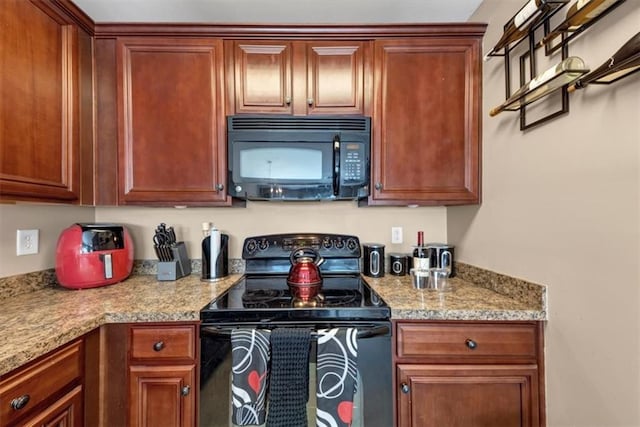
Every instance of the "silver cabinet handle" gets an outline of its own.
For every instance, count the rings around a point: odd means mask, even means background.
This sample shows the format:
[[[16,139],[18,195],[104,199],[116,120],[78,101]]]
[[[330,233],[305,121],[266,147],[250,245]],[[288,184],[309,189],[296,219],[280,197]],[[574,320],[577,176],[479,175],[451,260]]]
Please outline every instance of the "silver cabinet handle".
[[[382,183],[379,182],[375,184],[375,189],[378,190],[382,190],[383,186]]]
[[[475,350],[477,348],[477,344],[474,340],[470,339],[466,339],[465,343],[467,347],[471,350]]]
[[[181,391],[181,395],[184,396],[185,396],[189,395],[190,391],[190,386],[187,385],[187,386],[182,387]]]
[[[410,388],[408,384],[403,382],[402,384],[401,382],[401,389],[402,393],[407,394],[410,392]]]
[[[286,97],[285,98],[285,104],[290,105],[291,103],[291,98],[292,97],[288,96]]]
[[[11,408],[15,411],[17,411],[25,407],[28,403],[30,399],[30,395],[26,394],[19,397],[13,399],[10,404]]]
[[[217,191],[221,191],[224,190],[224,185],[219,183],[218,185],[217,183],[215,187]]]
[[[314,102],[313,98],[308,98],[307,101],[308,105],[311,106],[312,106]]]
[[[165,343],[162,341],[157,341],[153,346],[154,351],[158,352],[162,350],[165,346]]]

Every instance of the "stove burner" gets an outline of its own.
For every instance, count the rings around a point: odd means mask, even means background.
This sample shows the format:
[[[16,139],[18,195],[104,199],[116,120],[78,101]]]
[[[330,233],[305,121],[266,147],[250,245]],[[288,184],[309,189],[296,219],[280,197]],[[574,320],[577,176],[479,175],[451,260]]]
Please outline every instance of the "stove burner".
[[[245,290],[242,296],[243,308],[282,308],[291,307],[296,308],[307,307],[359,307],[362,303],[362,295],[357,289],[328,289],[319,293],[317,296],[309,299],[298,298],[292,295],[288,289],[252,289],[250,290]]]
[[[318,293],[315,297],[308,299],[304,299],[293,297],[291,301],[291,307],[296,308],[313,308],[320,307],[324,306],[325,297],[322,293]]]

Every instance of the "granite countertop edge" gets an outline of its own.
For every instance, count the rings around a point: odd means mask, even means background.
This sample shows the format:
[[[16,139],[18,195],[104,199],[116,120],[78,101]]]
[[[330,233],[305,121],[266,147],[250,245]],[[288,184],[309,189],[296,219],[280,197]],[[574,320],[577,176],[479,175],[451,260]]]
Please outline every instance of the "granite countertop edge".
[[[0,321],[4,326],[0,332],[0,341],[4,343],[0,351],[0,377],[13,370],[105,324],[114,323],[193,321],[199,320],[199,312],[207,303],[239,281],[243,274],[232,274],[221,282],[213,283],[201,282],[196,274],[173,282],[158,282],[154,275],[138,275],[116,285],[79,291],[53,286],[5,299],[9,303],[0,315]],[[409,276],[388,276],[378,279],[363,277],[390,307],[392,320],[467,320],[490,321],[547,321],[546,293],[542,293],[539,303],[530,304],[515,297],[471,283],[461,278],[451,279],[454,291],[445,293],[412,289]]]

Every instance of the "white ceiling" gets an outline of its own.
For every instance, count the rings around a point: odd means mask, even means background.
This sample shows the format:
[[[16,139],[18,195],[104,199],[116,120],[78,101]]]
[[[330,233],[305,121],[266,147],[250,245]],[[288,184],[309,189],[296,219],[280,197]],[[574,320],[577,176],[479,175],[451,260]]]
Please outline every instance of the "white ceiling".
[[[174,22],[207,23],[316,23],[320,24],[329,23],[423,23],[446,22],[465,22],[483,0],[71,0],[96,22]]]

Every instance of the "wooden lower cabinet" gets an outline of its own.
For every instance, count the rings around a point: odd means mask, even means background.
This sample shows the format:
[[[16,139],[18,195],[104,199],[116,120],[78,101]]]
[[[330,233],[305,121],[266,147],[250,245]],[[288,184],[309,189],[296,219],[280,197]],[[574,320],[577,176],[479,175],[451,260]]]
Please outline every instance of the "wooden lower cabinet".
[[[83,425],[83,365],[84,349],[83,340],[79,340],[55,350],[33,363],[17,369],[0,380],[0,426],[54,426],[79,427]]]
[[[132,426],[146,426],[150,427],[159,426],[195,426],[195,391],[192,386],[195,382],[196,365],[176,366],[134,366],[129,367],[129,419]]]
[[[483,427],[536,427],[545,425],[544,408],[544,386],[543,331],[541,322],[487,322],[399,321],[395,323],[396,337],[395,366],[397,427],[464,426]]]
[[[522,366],[497,365],[493,366],[423,365],[401,364],[396,367],[399,385],[397,395],[399,418],[399,427],[417,426],[421,427],[436,426],[460,427],[467,426],[485,427],[539,426],[537,394],[532,391],[538,389],[537,379],[538,373],[535,365]]]
[[[129,346],[128,351],[128,425],[138,427],[155,427],[159,426],[190,427],[197,425],[196,410],[196,399],[198,384],[196,379],[197,353],[197,325],[193,323],[168,323],[164,324],[130,324],[128,335]]]
[[[79,385],[45,409],[40,414],[24,423],[24,427],[80,427],[84,425],[83,418],[83,390],[81,385]]]

